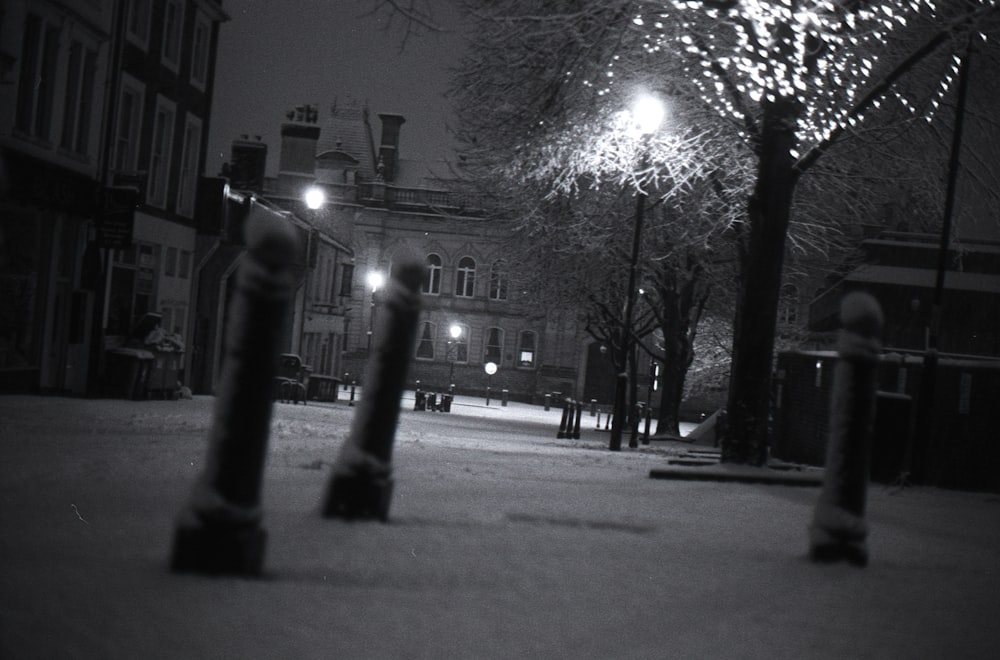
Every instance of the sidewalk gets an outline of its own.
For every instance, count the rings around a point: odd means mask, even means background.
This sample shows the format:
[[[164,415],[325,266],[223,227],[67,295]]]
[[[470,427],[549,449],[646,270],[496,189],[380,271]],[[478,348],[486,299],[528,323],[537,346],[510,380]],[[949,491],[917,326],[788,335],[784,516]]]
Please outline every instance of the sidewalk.
[[[213,398],[144,402],[3,396],[0,405],[0,658],[993,658],[1000,647],[1000,496],[871,485],[868,500],[871,564],[862,570],[845,564],[815,565],[804,559],[816,488],[648,478],[688,444],[656,441],[633,451],[607,452],[607,434],[584,422],[581,440],[556,439],[561,410],[518,405],[489,407],[458,397],[451,414],[402,410],[395,448],[395,488],[389,524],[328,521],[317,514],[330,468],[354,411],[345,404],[276,405],[263,490],[264,525],[269,535],[264,579],[241,579],[175,575],[167,570],[174,522],[205,457]]]

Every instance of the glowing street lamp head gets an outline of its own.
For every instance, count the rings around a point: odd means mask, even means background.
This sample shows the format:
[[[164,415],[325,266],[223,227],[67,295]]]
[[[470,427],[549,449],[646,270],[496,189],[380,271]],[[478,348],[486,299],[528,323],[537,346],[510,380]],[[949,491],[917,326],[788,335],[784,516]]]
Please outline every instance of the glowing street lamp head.
[[[379,272],[373,270],[368,276],[367,280],[373,291],[377,291],[384,283],[384,279],[383,275]]]
[[[632,110],[633,119],[639,132],[644,135],[653,133],[658,129],[664,118],[665,114],[665,108],[663,102],[657,97],[652,95],[644,94],[637,99]]]
[[[453,339],[457,339],[461,336],[462,332],[462,327],[456,324],[450,325],[449,332]]]
[[[325,195],[322,189],[316,186],[312,186],[305,192],[304,199],[308,207],[313,210],[319,209],[325,202]]]

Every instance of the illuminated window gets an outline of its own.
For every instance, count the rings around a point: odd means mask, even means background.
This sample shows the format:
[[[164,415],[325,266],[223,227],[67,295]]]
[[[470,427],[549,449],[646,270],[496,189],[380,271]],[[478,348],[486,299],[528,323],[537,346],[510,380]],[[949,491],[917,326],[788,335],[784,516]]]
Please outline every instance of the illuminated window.
[[[522,367],[534,367],[536,362],[536,334],[531,331],[525,331],[521,333],[518,351],[517,366]]]

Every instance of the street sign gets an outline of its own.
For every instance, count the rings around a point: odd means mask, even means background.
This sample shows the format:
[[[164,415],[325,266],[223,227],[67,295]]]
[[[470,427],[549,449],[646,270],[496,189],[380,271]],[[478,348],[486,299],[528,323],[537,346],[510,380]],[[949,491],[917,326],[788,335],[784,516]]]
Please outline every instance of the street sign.
[[[485,373],[490,376],[494,375],[497,371],[498,367],[494,362],[487,362],[484,366]]]

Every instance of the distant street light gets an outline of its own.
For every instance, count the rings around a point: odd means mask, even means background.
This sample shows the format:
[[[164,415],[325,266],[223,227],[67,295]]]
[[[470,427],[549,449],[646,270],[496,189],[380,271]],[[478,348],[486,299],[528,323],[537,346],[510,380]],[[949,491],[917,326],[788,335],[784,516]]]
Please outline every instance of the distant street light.
[[[312,210],[316,210],[322,207],[327,199],[324,192],[319,186],[312,186],[304,193],[304,200],[308,208]]]
[[[619,451],[621,447],[622,432],[626,410],[626,395],[628,383],[627,367],[632,331],[632,325],[636,296],[636,284],[644,211],[647,193],[640,180],[638,187],[632,248],[622,336],[619,343],[619,371],[616,380],[614,408],[609,450]],[[656,96],[644,95],[637,99],[632,110],[632,116],[639,141],[639,173],[643,172],[648,166],[648,154],[645,142],[647,136],[657,131],[665,116],[665,109],[662,102]]]
[[[450,365],[449,381],[450,391],[454,393],[454,367],[457,357],[455,353],[457,350],[456,345],[463,332],[462,326],[456,324],[452,324],[449,329],[449,333],[452,338],[448,343],[451,362]]]
[[[379,271],[372,271],[367,278],[368,283],[371,288],[370,311],[370,323],[368,333],[368,350],[371,350],[375,319],[376,309],[376,294],[379,288],[381,288],[384,282],[384,277]]]

